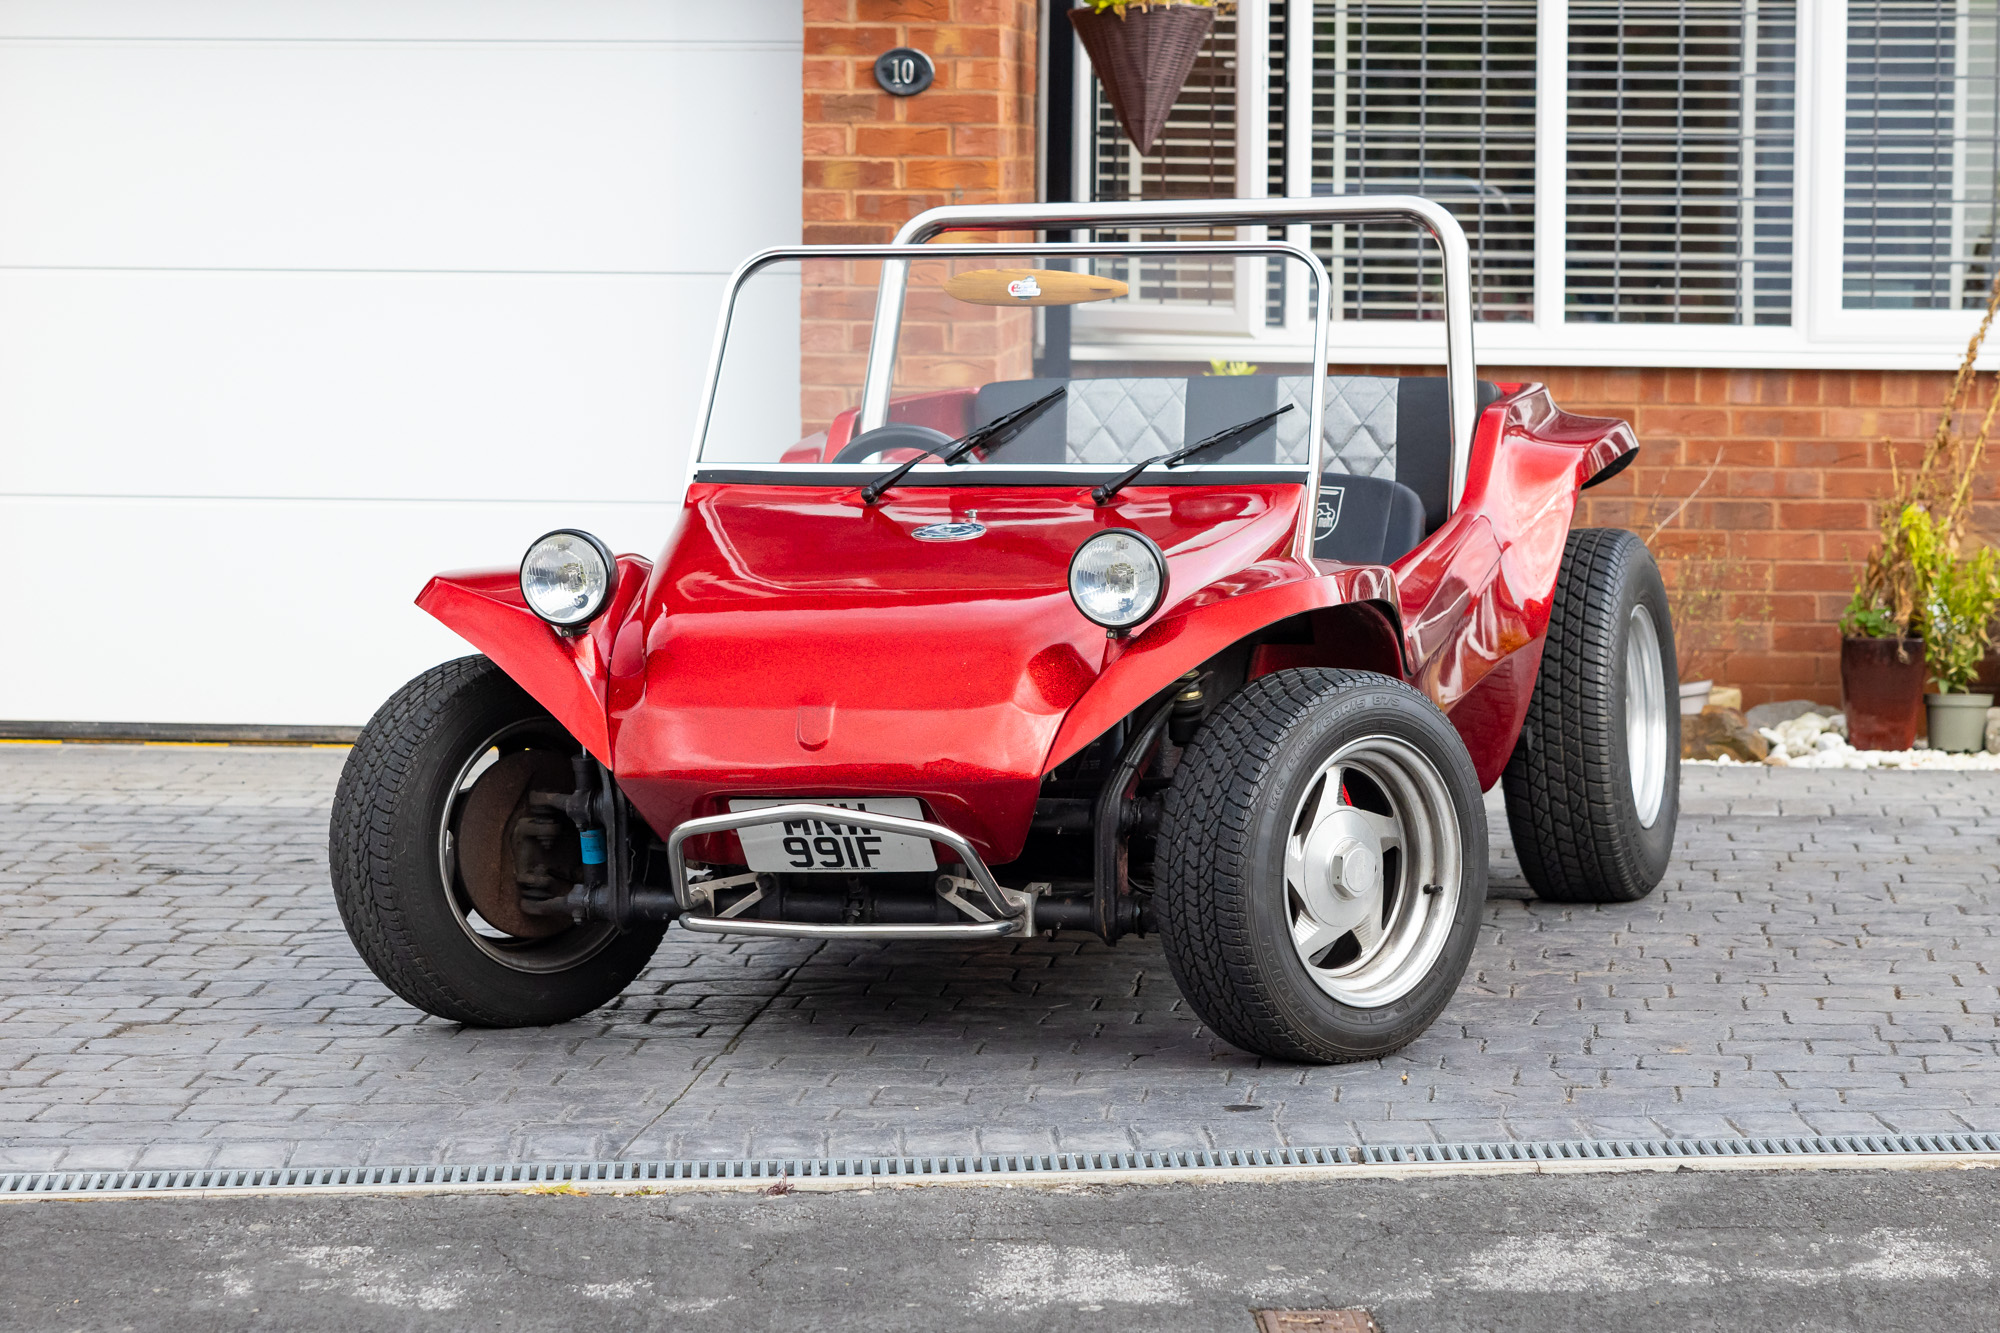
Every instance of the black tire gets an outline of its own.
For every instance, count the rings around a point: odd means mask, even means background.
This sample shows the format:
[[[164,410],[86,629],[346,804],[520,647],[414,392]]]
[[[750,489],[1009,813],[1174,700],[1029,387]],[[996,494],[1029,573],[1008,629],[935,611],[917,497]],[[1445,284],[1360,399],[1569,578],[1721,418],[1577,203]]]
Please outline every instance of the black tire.
[[[1192,1008],[1219,1036],[1248,1051],[1287,1060],[1324,1063],[1374,1059],[1393,1052],[1422,1034],[1454,994],[1474,947],[1486,887],[1487,837],[1481,790],[1462,740],[1436,707],[1415,689],[1384,675],[1348,670],[1283,670],[1257,679],[1226,701],[1206,723],[1182,757],[1163,806],[1154,902],[1170,972]],[[1433,921],[1443,944],[1412,990],[1386,1003],[1365,1007],[1343,1002],[1317,983],[1292,939],[1293,899],[1285,883],[1285,844],[1322,765],[1351,744],[1382,736],[1405,745],[1426,760],[1449,807],[1461,852],[1456,899],[1439,899]]]
[[[1616,529],[1579,529],[1570,533],[1558,578],[1540,673],[1519,739],[1502,777],[1510,833],[1527,882],[1541,899],[1571,903],[1615,903],[1641,900],[1661,882],[1671,857],[1678,813],[1680,738],[1673,633],[1667,597],[1656,563],[1639,536]],[[1633,632],[1634,608],[1642,605],[1650,618],[1659,644],[1665,736],[1661,759],[1663,788],[1651,823],[1642,821],[1627,730],[1627,646]]]
[[[609,1002],[637,976],[657,949],[664,927],[655,925],[618,933],[607,926],[573,926],[546,940],[520,941],[513,966],[477,943],[453,902],[465,903],[462,882],[446,886],[440,862],[440,828],[464,767],[498,735],[508,737],[501,748],[576,751],[577,744],[540,706],[483,655],[447,662],[420,675],[389,699],[364,728],[344,768],[334,801],[329,844],[331,878],[340,915],[357,949],[376,975],[401,998],[437,1017],[481,1027],[543,1026],[568,1021]]]

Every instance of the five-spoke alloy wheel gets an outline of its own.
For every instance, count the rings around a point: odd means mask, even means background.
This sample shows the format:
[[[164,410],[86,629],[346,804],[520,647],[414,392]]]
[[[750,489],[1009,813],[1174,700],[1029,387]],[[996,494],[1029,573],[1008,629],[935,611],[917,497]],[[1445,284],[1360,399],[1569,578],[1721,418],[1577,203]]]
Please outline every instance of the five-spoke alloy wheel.
[[[1227,1041],[1263,1055],[1318,1062],[1377,1058],[1419,1036],[1448,1001],[1469,959],[1485,891],[1486,829],[1478,782],[1460,737],[1433,704],[1404,683],[1373,673],[1307,668],[1271,673],[1237,692],[1208,720],[1182,757],[1163,809],[1155,900],[1169,964],[1190,1005]]]
[[[1461,888],[1463,850],[1448,788],[1437,768],[1417,747],[1391,736],[1375,735],[1346,744],[1324,764],[1299,802],[1286,846],[1284,875],[1293,944],[1312,981],[1335,1000],[1357,1007],[1377,1008],[1410,993],[1430,972],[1446,944]]]

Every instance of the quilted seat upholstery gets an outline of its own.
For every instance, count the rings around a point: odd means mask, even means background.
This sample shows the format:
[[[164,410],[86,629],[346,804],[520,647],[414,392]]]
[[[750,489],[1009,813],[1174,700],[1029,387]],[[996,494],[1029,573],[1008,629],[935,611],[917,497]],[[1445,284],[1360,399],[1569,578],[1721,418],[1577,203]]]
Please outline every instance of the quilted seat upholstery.
[[[985,384],[976,394],[974,425],[1066,385],[1066,397],[1005,447],[1004,462],[1127,466],[1288,404],[1295,408],[1260,433],[1201,460],[1208,464],[1279,465],[1306,463],[1310,379],[1305,376],[1237,376],[1038,379]],[[1448,402],[1442,377],[1328,376],[1325,420],[1329,474],[1391,482],[1415,493],[1425,534],[1443,523],[1449,506],[1450,450]],[[1480,383],[1480,408],[1499,395],[1495,385]],[[1356,488],[1356,501],[1377,493],[1377,487]]]

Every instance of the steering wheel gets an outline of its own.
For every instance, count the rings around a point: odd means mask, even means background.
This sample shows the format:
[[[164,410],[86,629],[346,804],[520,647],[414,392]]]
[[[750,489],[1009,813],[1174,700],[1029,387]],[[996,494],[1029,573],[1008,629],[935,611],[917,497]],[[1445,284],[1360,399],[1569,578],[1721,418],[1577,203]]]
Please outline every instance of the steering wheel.
[[[873,461],[890,461],[881,457],[892,450],[908,449],[918,453],[937,449],[951,442],[953,437],[940,430],[916,424],[896,422],[861,433],[842,448],[832,461],[836,463],[851,463]]]

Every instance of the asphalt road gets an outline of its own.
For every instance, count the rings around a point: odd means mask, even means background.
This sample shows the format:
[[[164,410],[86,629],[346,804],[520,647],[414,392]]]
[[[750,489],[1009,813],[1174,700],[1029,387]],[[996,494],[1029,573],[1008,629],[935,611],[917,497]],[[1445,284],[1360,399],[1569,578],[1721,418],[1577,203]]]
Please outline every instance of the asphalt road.
[[[1368,1307],[1385,1333],[1460,1330],[1968,1330],[1992,1328],[2000,1314],[2000,1170],[1409,1178],[1292,1185],[1133,1186],[1068,1190],[934,1187],[832,1194],[627,1196],[447,1196],[0,1204],[0,1327],[43,1329],[392,1329],[961,1330],[1254,1330],[1253,1308]]]

